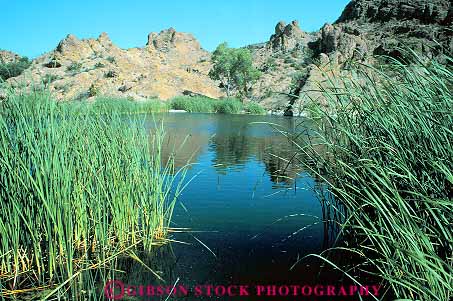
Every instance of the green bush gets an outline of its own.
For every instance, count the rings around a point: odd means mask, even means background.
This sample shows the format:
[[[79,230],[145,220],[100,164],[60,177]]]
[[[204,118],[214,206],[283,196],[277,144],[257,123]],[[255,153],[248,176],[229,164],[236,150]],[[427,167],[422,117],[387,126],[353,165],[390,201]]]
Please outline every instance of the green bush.
[[[93,82],[89,88],[88,93],[89,97],[91,97],[98,96],[100,92],[100,88],[96,85]]]
[[[261,70],[261,71],[266,72],[272,71],[275,70],[277,65],[276,62],[275,58],[271,57],[269,57],[266,61]]]
[[[60,79],[60,77],[56,75],[52,74],[46,74],[43,78],[43,83],[44,85],[48,85],[54,81]]]
[[[16,61],[8,63],[4,63],[2,60],[0,63],[0,81],[4,81],[10,78],[19,76],[25,70],[31,65],[31,61],[26,57],[23,57]]]

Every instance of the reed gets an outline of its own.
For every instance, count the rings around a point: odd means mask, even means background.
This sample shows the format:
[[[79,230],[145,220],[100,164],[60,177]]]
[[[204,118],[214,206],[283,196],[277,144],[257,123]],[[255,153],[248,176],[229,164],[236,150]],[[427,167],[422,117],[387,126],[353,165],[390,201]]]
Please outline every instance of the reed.
[[[183,96],[179,96],[174,98],[170,101],[170,108],[177,110],[184,110],[188,112],[197,113],[209,113],[230,114],[234,114],[245,113],[259,115],[267,113],[258,103],[254,102],[250,102],[244,105],[240,100],[234,98],[218,99],[213,99],[205,97],[199,96],[191,97]]]
[[[154,113],[167,112],[169,109],[169,104],[165,102],[158,99],[148,99],[141,101],[135,101],[125,98],[102,97],[98,97],[93,101],[89,102],[85,100],[81,101],[75,101],[65,102],[64,105],[74,108],[78,109],[86,107],[89,107],[91,111],[96,113],[105,114],[111,112],[126,114],[150,114]]]
[[[164,134],[162,126],[157,127],[150,136],[140,120],[125,116],[114,110],[106,114],[96,114],[88,107],[78,107],[78,114],[74,114],[74,108],[52,100],[49,94],[43,92],[26,95],[11,94],[1,104],[0,129],[0,296],[10,296],[25,290],[38,290],[43,287],[54,288],[65,281],[76,282],[81,271],[102,267],[116,257],[130,250],[150,251],[156,246],[165,243],[173,208],[181,188],[183,177],[176,177],[172,159],[165,166],[161,162],[161,146]],[[74,295],[77,291],[65,285],[53,293]]]
[[[332,88],[327,88],[325,83],[319,87],[326,101],[323,105],[311,105],[311,116],[323,116],[314,121],[316,134],[310,138],[311,145],[304,146],[304,142],[297,142],[304,166],[325,183],[334,199],[343,242],[337,246],[343,252],[345,246],[353,256],[360,255],[360,265],[343,268],[351,276],[369,274],[382,280],[396,298],[415,300],[451,300],[453,289],[453,91],[452,58],[447,67],[434,61],[425,62],[413,53],[406,52],[412,63],[406,64],[392,60],[376,67],[357,64],[350,69],[357,72],[350,78],[331,78]]]

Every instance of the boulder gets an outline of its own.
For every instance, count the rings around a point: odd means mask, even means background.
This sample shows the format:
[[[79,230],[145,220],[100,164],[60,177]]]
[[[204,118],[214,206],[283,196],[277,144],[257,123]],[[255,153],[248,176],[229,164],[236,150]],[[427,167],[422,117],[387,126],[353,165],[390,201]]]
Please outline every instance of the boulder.
[[[275,29],[275,33],[272,35],[268,44],[270,50],[286,52],[298,47],[301,48],[304,43],[304,38],[308,35],[300,29],[298,21],[294,20],[290,24],[286,25],[285,22],[281,21],[276,25]]]

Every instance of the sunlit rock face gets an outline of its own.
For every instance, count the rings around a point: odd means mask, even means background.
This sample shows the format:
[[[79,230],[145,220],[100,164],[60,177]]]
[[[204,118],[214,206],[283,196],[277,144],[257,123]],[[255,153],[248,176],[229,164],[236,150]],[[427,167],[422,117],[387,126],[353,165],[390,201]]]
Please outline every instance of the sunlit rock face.
[[[40,83],[44,79],[51,78],[47,85],[56,98],[63,100],[90,98],[97,96],[126,97],[137,100],[156,97],[165,100],[181,94],[186,91],[215,98],[223,96],[218,84],[209,78],[208,73],[211,67],[210,58],[210,53],[202,49],[198,41],[190,34],[178,32],[171,28],[157,33],[149,33],[147,45],[141,48],[121,49],[113,43],[107,33],[101,33],[98,38],[82,39],[70,34],[60,41],[54,50],[35,59],[31,67],[20,76],[9,81],[14,85],[24,87],[31,87],[36,83]]]
[[[0,63],[10,63],[18,60],[22,57],[21,56],[13,52],[5,50],[0,50]]]
[[[265,107],[282,114],[286,112],[290,115],[297,115],[302,112],[306,101],[323,101],[321,95],[314,90],[319,90],[319,86],[328,82],[324,72],[328,71],[339,76],[349,76],[345,67],[351,60],[366,63],[372,63],[376,54],[402,59],[401,48],[407,48],[415,51],[428,60],[434,59],[447,64],[446,54],[453,53],[453,40],[452,21],[453,15],[452,0],[417,0],[413,1],[403,0],[380,0],[376,1],[356,0],[348,4],[337,21],[332,24],[327,23],[316,32],[310,33],[304,32],[298,22],[294,21],[287,25],[282,21],[275,26],[275,31],[267,43],[249,46],[254,55],[256,67],[263,71],[263,76],[254,86],[253,97],[260,100]]]

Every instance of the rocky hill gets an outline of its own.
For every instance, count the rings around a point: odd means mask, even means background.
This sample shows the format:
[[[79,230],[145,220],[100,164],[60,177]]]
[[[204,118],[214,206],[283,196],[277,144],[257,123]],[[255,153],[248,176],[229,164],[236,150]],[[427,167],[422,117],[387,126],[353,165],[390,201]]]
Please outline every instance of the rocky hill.
[[[451,0],[436,0],[432,1],[418,0],[413,1],[403,0],[380,0],[376,1],[356,0],[348,4],[337,21],[332,24],[325,24],[318,32],[312,33],[303,32],[295,20],[287,26],[283,21],[277,24],[275,31],[267,43],[248,47],[253,51],[256,66],[265,73],[253,88],[253,96],[265,106],[275,111],[283,111],[288,115],[299,115],[307,101],[321,101],[319,93],[314,92],[325,79],[323,73],[326,69],[339,74],[346,73],[344,66],[347,61],[352,59],[370,63],[375,55],[384,55],[401,58],[400,47],[407,47],[421,54],[428,59],[435,58],[447,64],[446,55],[453,53],[453,31],[452,24],[453,8]]]
[[[246,47],[252,51],[255,66],[262,71],[262,75],[252,88],[250,99],[257,101],[270,110],[289,115],[299,115],[308,101],[322,101],[321,94],[314,92],[325,79],[323,72],[327,69],[334,73],[347,75],[346,64],[350,59],[371,63],[375,55],[385,55],[401,58],[400,47],[409,47],[429,59],[435,58],[446,63],[446,54],[453,53],[453,31],[452,27],[453,11],[451,0],[376,0],[354,0],[348,4],[336,22],[324,25],[319,31],[311,33],[304,32],[296,20],[288,24],[282,21],[276,25],[274,33],[267,42]],[[21,76],[7,80],[14,86],[30,87],[34,84],[43,81],[59,99],[81,99],[102,95],[140,99],[154,97],[166,99],[183,94],[201,94],[215,98],[225,96],[218,84],[207,76],[212,66],[210,59],[211,54],[201,48],[197,40],[190,34],[177,32],[171,28],[157,33],[150,33],[146,44],[143,48],[121,49],[114,45],[107,34],[103,33],[96,39],[81,40],[70,34],[59,43],[56,49],[34,60],[31,66]],[[8,59],[18,59],[12,53],[0,52],[1,57]]]
[[[14,62],[20,59],[21,57],[17,54],[10,51],[2,50],[0,50],[0,63],[9,63]]]
[[[210,60],[210,53],[202,49],[197,40],[190,34],[177,32],[172,28],[157,33],[149,33],[146,46],[142,48],[121,49],[114,45],[107,34],[103,33],[96,39],[79,39],[73,35],[69,35],[59,43],[56,49],[35,59],[29,69],[20,76],[7,80],[14,86],[29,87],[42,82],[47,85],[55,96],[59,99],[79,99],[93,97],[98,95],[120,97],[128,97],[135,99],[154,98],[167,99],[185,92],[199,93],[215,98],[223,95],[217,84],[210,79],[207,75],[211,67]]]

